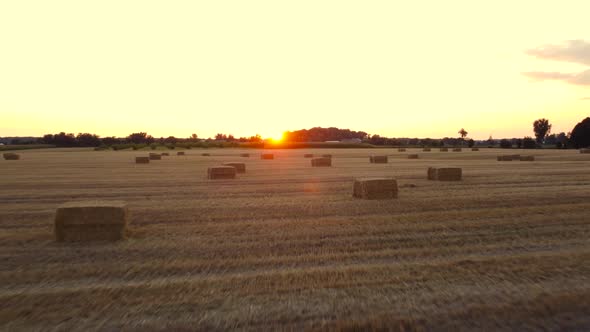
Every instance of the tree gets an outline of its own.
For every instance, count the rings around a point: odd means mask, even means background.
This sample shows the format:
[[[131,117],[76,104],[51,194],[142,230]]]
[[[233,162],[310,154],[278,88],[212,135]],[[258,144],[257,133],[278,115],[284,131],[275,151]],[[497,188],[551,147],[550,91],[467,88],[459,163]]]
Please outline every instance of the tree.
[[[134,133],[130,134],[127,138],[127,141],[134,144],[148,144],[151,139],[153,143],[153,137],[144,132],[140,132],[138,133]]]
[[[457,133],[459,133],[462,140],[465,139],[466,135],[467,137],[468,132],[463,128],[461,128],[461,130]]]
[[[476,142],[472,139],[468,140],[468,147],[470,148],[474,147],[475,143]]]
[[[537,145],[535,141],[532,137],[525,137],[522,141],[522,147],[525,149],[534,149],[538,146]]]
[[[502,139],[500,142],[500,147],[503,148],[512,148],[512,144],[510,140],[506,139]]]
[[[548,119],[543,118],[534,121],[533,126],[536,139],[536,140],[538,144],[542,144],[544,141],[546,136],[550,133],[552,125],[550,124]]]
[[[198,139],[198,135],[194,133],[189,137],[190,142],[191,141],[196,142]]]
[[[98,135],[87,133],[80,133],[76,136],[76,140],[78,144],[78,146],[87,147],[97,147],[101,145],[101,141]]]
[[[171,136],[167,137],[164,141],[164,142],[169,144],[173,144],[177,143],[177,139],[174,136]]]
[[[590,146],[590,117],[588,117],[582,121],[575,126],[571,133],[570,138],[571,141],[576,148],[584,148]]]

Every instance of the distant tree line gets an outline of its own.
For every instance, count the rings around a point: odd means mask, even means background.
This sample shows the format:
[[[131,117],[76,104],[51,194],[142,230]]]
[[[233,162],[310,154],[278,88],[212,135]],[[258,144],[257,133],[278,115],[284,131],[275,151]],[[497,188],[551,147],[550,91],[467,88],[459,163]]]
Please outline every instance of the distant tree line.
[[[349,129],[341,129],[333,127],[325,128],[316,127],[309,129],[305,129],[294,131],[288,131],[284,133],[283,140],[290,142],[315,142],[338,141],[349,139],[357,139],[364,140],[368,138],[368,133],[361,131],[353,131]]]
[[[529,137],[495,140],[490,136],[488,140],[482,141],[476,141],[467,137],[468,133],[463,127],[458,131],[459,137],[446,137],[441,139],[423,138],[388,138],[376,134],[372,135],[362,131],[356,131],[332,127],[326,128],[319,127],[285,132],[283,138],[287,142],[315,142],[340,141],[356,139],[364,143],[381,146],[426,146],[431,147],[454,146],[499,146],[503,148],[537,148],[543,145],[555,146],[557,148],[579,148],[590,147],[590,116],[576,125],[570,133],[561,132],[556,134],[551,133],[552,126],[548,119],[538,119],[533,122],[534,137]],[[145,132],[133,133],[124,138],[110,137],[103,137],[90,133],[80,133],[76,134],[62,132],[55,134],[47,134],[40,138],[4,138],[4,142],[11,144],[31,144],[38,143],[54,145],[58,147],[109,147],[119,145],[145,146],[158,144],[173,147],[177,144],[186,144],[202,142],[226,142],[234,144],[241,143],[249,143],[262,144],[263,138],[257,134],[253,136],[237,138],[230,134],[217,133],[214,138],[200,139],[195,133],[187,138],[177,138],[173,136],[156,138]]]

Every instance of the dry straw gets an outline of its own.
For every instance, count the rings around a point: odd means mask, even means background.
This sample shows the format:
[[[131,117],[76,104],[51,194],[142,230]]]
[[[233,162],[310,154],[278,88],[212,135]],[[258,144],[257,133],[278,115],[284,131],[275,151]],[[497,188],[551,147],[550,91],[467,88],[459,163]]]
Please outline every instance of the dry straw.
[[[163,156],[169,156],[169,153],[165,152],[160,154]]]
[[[233,167],[235,168],[237,173],[245,173],[246,171],[246,165],[245,163],[237,162],[227,162],[229,163],[224,163],[223,166],[228,166]]]
[[[54,224],[54,231],[57,242],[111,241],[125,239],[128,220],[128,210],[126,204],[120,201],[85,201],[83,202],[74,202],[66,203],[58,207],[55,217]]]
[[[250,157],[250,154],[248,153],[242,153],[241,152],[240,157],[247,157],[245,158]]]
[[[140,156],[142,157],[137,157],[135,158],[135,162],[138,164],[148,164],[150,162],[150,158],[148,157]]]
[[[584,148],[580,150],[580,153],[585,154],[590,154],[590,148]]]
[[[321,158],[315,158],[311,159],[311,166],[314,167],[331,167],[332,165],[332,159],[327,157],[323,157]]]
[[[161,155],[156,153],[150,153],[149,155],[149,159],[152,160],[161,160]]]
[[[369,157],[370,163],[388,163],[388,157],[383,155],[379,156],[371,156]]]
[[[398,148],[398,152],[406,152],[406,149],[404,148]]]
[[[323,154],[322,157],[325,158],[332,158],[332,154]]]
[[[455,167],[439,167],[437,168],[433,167],[429,167],[427,172],[427,176],[428,180],[449,181],[458,181],[462,180],[462,169]]]
[[[185,154],[186,153],[182,151],[178,151],[177,154],[177,156],[184,156]]]
[[[209,167],[208,170],[208,179],[232,179],[236,178],[236,175],[237,171],[235,167],[231,166],[217,166],[213,167]]]
[[[475,151],[479,151],[479,148],[473,148],[470,150]]]
[[[20,159],[20,155],[15,153],[4,153],[3,156],[4,159],[7,160],[18,160]]]
[[[521,156],[520,159],[520,161],[535,161],[535,157],[533,156]]]
[[[359,178],[354,180],[353,187],[353,197],[357,198],[366,199],[392,199],[397,198],[398,194],[398,188],[396,179],[386,178]]]
[[[314,154],[311,154],[307,153],[309,154],[304,154],[304,158],[313,158],[314,156]]]
[[[274,154],[270,154],[269,153],[265,154],[261,154],[261,159],[266,160],[270,160],[274,159]]]
[[[406,157],[409,159],[419,159],[419,155],[417,154],[410,154]]]
[[[448,148],[440,148],[440,152],[448,152],[449,151]]]
[[[210,154],[208,153],[202,153],[201,156],[210,156]]]
[[[431,148],[423,148],[423,151],[426,152],[431,152]]]
[[[453,152],[462,152],[462,148],[453,148]]]

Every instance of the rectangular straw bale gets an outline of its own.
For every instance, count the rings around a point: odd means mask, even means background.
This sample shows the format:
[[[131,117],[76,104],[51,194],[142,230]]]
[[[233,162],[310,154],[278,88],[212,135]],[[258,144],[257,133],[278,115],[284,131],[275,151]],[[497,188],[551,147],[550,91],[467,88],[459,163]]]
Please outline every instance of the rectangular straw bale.
[[[213,167],[209,167],[208,170],[208,179],[232,179],[236,178],[236,175],[237,171],[235,167],[231,166],[217,166]]]
[[[522,156],[520,157],[520,161],[535,161],[535,156],[528,155],[530,156]]]
[[[150,162],[150,158],[149,157],[141,156],[142,157],[137,157],[135,158],[135,162],[138,164],[146,164]]]
[[[427,172],[427,176],[428,180],[437,180],[437,169],[433,167],[429,167]]]
[[[202,153],[201,156],[210,156],[210,153]]]
[[[332,160],[331,158],[323,157],[321,158],[315,158],[311,159],[311,166],[314,167],[331,167],[332,165]]]
[[[307,153],[309,154],[304,154],[304,158],[313,158],[314,156],[314,154]]]
[[[242,153],[241,152],[240,157],[246,157],[246,158],[250,157],[250,154],[248,153]]]
[[[267,160],[271,160],[274,159],[274,154],[267,153],[265,154],[261,154],[261,159]]]
[[[497,156],[497,161],[511,161],[513,160],[512,156],[508,155],[500,155],[502,156]]]
[[[323,153],[322,158],[332,158],[332,154],[324,154]]]
[[[354,180],[353,187],[353,197],[357,198],[366,199],[393,199],[398,197],[398,191],[397,182],[395,179],[387,178],[359,178]]]
[[[169,156],[169,153],[167,152],[165,152],[160,154],[163,156]]]
[[[125,238],[128,221],[128,211],[127,206],[124,202],[118,201],[85,201],[66,203],[58,207],[56,213],[54,223],[54,232],[57,242],[110,241],[120,240]]]
[[[388,156],[382,155],[378,156],[370,156],[370,163],[388,163]]]
[[[462,152],[462,148],[453,148],[453,150],[451,151],[456,152]]]
[[[585,154],[590,154],[590,148],[584,148],[580,150],[580,153]]]
[[[426,152],[431,152],[431,148],[423,148],[423,151]]]
[[[183,151],[178,151],[177,154],[177,156],[184,156],[185,154],[185,152]]]
[[[15,153],[3,153],[3,158],[6,160],[18,160],[20,159],[20,155]]]
[[[150,153],[149,155],[149,159],[152,160],[161,160],[161,155],[157,153]]]
[[[470,150],[475,151],[479,151],[479,148],[473,148]]]
[[[409,159],[419,159],[419,155],[417,154],[410,154],[406,157]]]
[[[440,148],[440,152],[448,152],[449,151],[448,148]]]
[[[462,170],[461,168],[453,167],[447,167],[443,168],[437,168],[436,174],[437,180],[442,181],[460,181],[462,178]]]
[[[406,152],[406,149],[404,148],[398,148],[398,152]]]
[[[233,167],[235,168],[237,173],[245,173],[246,171],[246,165],[245,163],[235,162],[227,162],[229,163],[224,163],[223,166],[228,166]]]

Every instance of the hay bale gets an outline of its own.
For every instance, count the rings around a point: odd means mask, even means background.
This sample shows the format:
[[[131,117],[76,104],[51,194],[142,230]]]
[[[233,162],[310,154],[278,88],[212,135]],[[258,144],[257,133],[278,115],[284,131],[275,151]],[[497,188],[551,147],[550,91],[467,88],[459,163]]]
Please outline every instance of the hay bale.
[[[149,153],[149,159],[152,160],[161,160],[161,155],[157,153]]]
[[[410,154],[406,157],[409,159],[419,159],[419,155],[417,154]]]
[[[448,148],[440,148],[440,152],[448,152],[449,151]]]
[[[186,153],[182,151],[178,151],[177,154],[177,156],[184,156],[185,154]]]
[[[140,157],[137,157],[135,158],[135,162],[138,164],[148,164],[150,162],[150,158],[149,157],[145,157],[144,156]]]
[[[223,166],[228,166],[233,167],[235,168],[237,173],[245,173],[246,171],[246,165],[245,163],[235,162],[231,162],[227,163],[223,163]]]
[[[453,148],[453,150],[451,151],[456,152],[462,152],[462,148]]]
[[[427,176],[428,180],[437,180],[437,169],[433,167],[429,167],[427,172]]]
[[[56,213],[54,223],[54,234],[58,242],[99,241],[110,241],[121,240],[125,238],[128,219],[128,211],[127,206],[124,202],[118,201],[84,201],[82,202],[72,202],[66,203],[58,207]]]
[[[250,157],[250,154],[248,153],[242,153],[241,152],[240,157],[247,157],[245,158]]]
[[[163,152],[165,153],[161,153],[161,156],[169,156],[169,153],[167,152]]]
[[[213,167],[209,167],[208,170],[208,179],[232,179],[236,178],[236,175],[237,171],[235,167],[231,166],[217,166]]]
[[[479,148],[473,148],[470,150],[475,151],[479,151]]]
[[[406,149],[404,148],[398,148],[398,152],[406,152]]]
[[[520,161],[535,161],[535,156],[521,156],[520,159]]]
[[[210,156],[210,154],[208,153],[202,153],[201,156]]]
[[[502,156],[497,156],[497,161],[512,161],[513,159],[511,155],[500,155]]]
[[[6,160],[18,160],[20,159],[20,155],[15,153],[3,153],[3,158]]]
[[[431,148],[423,148],[423,151],[426,152],[431,152]]]
[[[324,154],[323,153],[322,158],[332,158],[332,154]]]
[[[458,181],[462,180],[462,168],[452,167],[447,167],[445,168],[437,168],[436,174],[437,180],[442,181]]]
[[[315,156],[312,154],[307,153],[309,154],[304,154],[304,158],[312,158]]]
[[[383,155],[379,156],[370,156],[370,163],[388,163],[388,156],[384,156]]]
[[[273,160],[274,158],[274,154],[267,153],[265,154],[261,154],[261,159],[266,160]]]
[[[390,178],[360,178],[354,180],[353,187],[353,197],[357,198],[366,199],[392,199],[397,198],[398,194],[397,180]]]
[[[590,154],[590,148],[582,148],[584,149],[580,149],[580,153],[585,154]]]
[[[332,165],[332,159],[327,157],[323,157],[321,158],[315,158],[311,159],[311,166],[314,167],[331,167]]]
[[[427,172],[427,177],[429,180],[448,181],[460,181],[462,178],[462,169],[455,167],[440,167],[436,168],[430,166]]]

